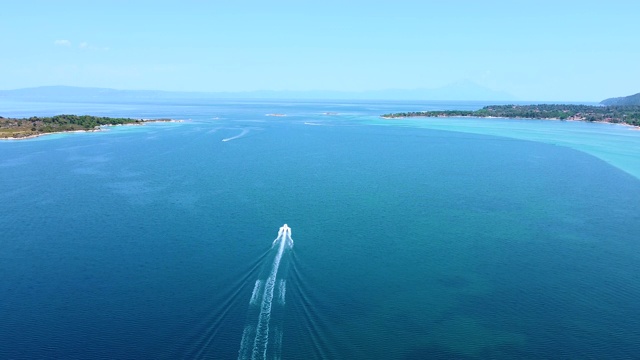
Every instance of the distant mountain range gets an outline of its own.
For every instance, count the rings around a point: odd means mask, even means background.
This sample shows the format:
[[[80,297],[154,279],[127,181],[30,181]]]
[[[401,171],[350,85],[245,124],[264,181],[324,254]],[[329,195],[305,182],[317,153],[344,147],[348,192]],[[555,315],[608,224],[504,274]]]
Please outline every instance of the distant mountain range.
[[[332,91],[265,91],[229,92],[185,92],[142,90],[120,90],[104,88],[75,87],[67,86],[48,86],[10,90],[0,90],[0,98],[28,101],[83,102],[120,102],[166,100],[202,100],[225,99],[332,99],[341,100],[345,99],[356,100],[422,100],[507,101],[517,100],[510,94],[486,88],[471,82],[465,81],[433,89],[397,89],[354,92]]]
[[[622,106],[635,105],[640,106],[640,93],[624,97],[619,97],[606,99],[602,101],[601,102],[602,105],[613,106]]]

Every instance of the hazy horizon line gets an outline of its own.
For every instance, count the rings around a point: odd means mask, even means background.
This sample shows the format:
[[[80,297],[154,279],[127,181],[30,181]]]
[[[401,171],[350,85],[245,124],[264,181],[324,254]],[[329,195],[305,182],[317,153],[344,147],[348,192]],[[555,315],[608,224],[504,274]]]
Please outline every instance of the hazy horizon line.
[[[127,89],[93,86],[59,85],[43,85],[9,89],[0,89],[0,96],[7,93],[41,89],[87,89],[118,92],[161,93],[168,95],[174,94],[195,95],[240,95],[234,98],[239,99],[287,100],[286,94],[295,95],[317,95],[317,98],[311,97],[298,98],[294,100],[378,100],[401,101],[467,101],[488,102],[492,101],[499,102],[520,102],[587,103],[599,103],[605,99],[560,100],[556,99],[540,99],[532,100],[515,97],[507,92],[490,89],[472,82],[459,82],[437,88],[394,88],[367,90],[323,90],[319,89],[305,90],[275,90],[271,89],[251,90],[175,90],[153,89]],[[435,93],[445,91],[453,92],[455,84],[472,85],[471,91],[483,91],[485,96],[468,94],[457,97],[451,93],[438,95]],[[272,97],[263,98],[259,97],[245,97],[241,95],[261,94],[286,95],[280,98]],[[424,96],[411,97],[411,92],[416,93],[423,92],[425,96],[431,91],[436,99],[429,99]],[[379,95],[379,97],[353,98],[347,98],[348,95],[369,96]],[[332,99],[330,95],[343,95]],[[403,92],[408,93],[406,98],[402,98]],[[506,95],[502,99],[499,95]],[[23,97],[30,96],[24,93]],[[384,98],[388,95],[392,98]],[[63,93],[57,96],[64,96]]]

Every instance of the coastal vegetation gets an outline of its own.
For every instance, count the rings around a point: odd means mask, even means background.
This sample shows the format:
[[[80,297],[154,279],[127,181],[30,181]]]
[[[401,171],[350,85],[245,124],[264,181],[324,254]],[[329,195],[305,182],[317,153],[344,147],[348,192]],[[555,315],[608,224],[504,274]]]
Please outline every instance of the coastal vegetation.
[[[490,117],[529,119],[580,120],[578,121],[621,123],[627,124],[635,126],[640,126],[640,106],[600,106],[578,105],[539,104],[537,105],[490,105],[474,111],[456,110],[430,111],[405,112],[385,114],[381,117],[390,119],[397,118],[420,117],[479,117],[483,118]]]
[[[57,116],[48,117],[12,118],[5,118],[0,115],[0,138],[23,138],[37,136],[49,133],[76,131],[89,131],[97,129],[99,126],[108,125],[141,124],[146,120],[139,119],[123,118],[100,117],[85,115],[80,116],[76,115],[55,115]],[[163,122],[168,120],[159,120]]]

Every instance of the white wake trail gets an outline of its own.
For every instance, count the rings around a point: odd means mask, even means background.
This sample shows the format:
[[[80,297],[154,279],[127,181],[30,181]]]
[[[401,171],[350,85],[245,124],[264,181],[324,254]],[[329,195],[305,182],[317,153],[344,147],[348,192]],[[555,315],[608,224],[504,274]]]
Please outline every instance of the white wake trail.
[[[257,279],[253,289],[250,301],[250,305],[254,305],[257,303],[260,289],[262,281]]]
[[[223,139],[222,138],[222,142],[226,142],[240,138],[247,134],[249,131],[249,129],[242,129],[241,133],[235,136]]]
[[[281,305],[285,305],[285,300],[286,284],[286,280],[282,279],[279,282],[279,297],[278,295],[279,302]]]
[[[251,326],[246,326],[243,332],[240,349],[239,352],[239,359],[245,360],[249,358],[249,345],[251,341],[250,339],[253,334],[253,327]]]
[[[275,340],[274,347],[274,359],[276,360],[280,360],[282,357],[282,347],[283,331],[280,327],[276,327],[276,328],[274,332],[274,342]]]
[[[284,307],[285,303],[286,283],[286,279],[278,279],[278,272],[283,255],[285,250],[293,248],[293,241],[291,237],[291,229],[285,223],[279,230],[276,238],[273,242],[272,248],[277,247],[277,251],[267,278],[263,280],[260,279],[256,280],[249,303],[249,318],[255,319],[255,314],[259,311],[257,322],[256,326],[250,325],[254,322],[250,320],[243,332],[240,347],[238,354],[238,359],[243,360],[251,359],[255,360],[267,358],[267,351],[270,340],[274,343],[272,351],[274,358],[280,358],[282,349],[282,329],[279,323],[276,324],[276,328],[270,331],[270,324],[274,294],[277,289],[277,299],[280,306]]]
[[[283,231],[283,234],[279,237],[280,241],[278,251],[274,260],[272,269],[266,281],[262,301],[261,308],[256,329],[256,335],[252,355],[252,360],[262,359],[266,359],[267,355],[267,349],[269,330],[269,323],[271,315],[272,302],[277,273],[284,250],[287,243],[287,233]]]

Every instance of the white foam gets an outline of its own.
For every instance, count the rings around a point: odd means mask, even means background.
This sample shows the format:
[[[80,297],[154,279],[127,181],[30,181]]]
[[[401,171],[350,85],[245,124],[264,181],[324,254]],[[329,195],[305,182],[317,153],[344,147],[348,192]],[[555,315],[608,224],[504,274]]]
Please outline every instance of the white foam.
[[[252,359],[267,359],[267,350],[269,330],[269,325],[276,278],[281,259],[287,242],[287,234],[283,232],[281,236],[278,237],[279,241],[279,247],[269,276],[266,281],[263,294],[260,313],[259,315],[252,355]]]
[[[228,138],[222,139],[222,142],[226,142],[243,137],[245,135],[249,132],[249,129],[242,129],[242,132],[239,134],[235,136]]]
[[[250,301],[250,305],[254,305],[257,303],[260,289],[262,281],[260,280],[256,280],[252,293]]]
[[[286,280],[282,279],[279,282],[279,292],[278,296],[279,302],[281,305],[285,305],[285,301],[286,285]]]
[[[251,327],[250,325],[245,327],[242,337],[241,344],[238,354],[238,359],[241,360],[248,360],[249,358],[249,345],[253,330],[252,325]]]

